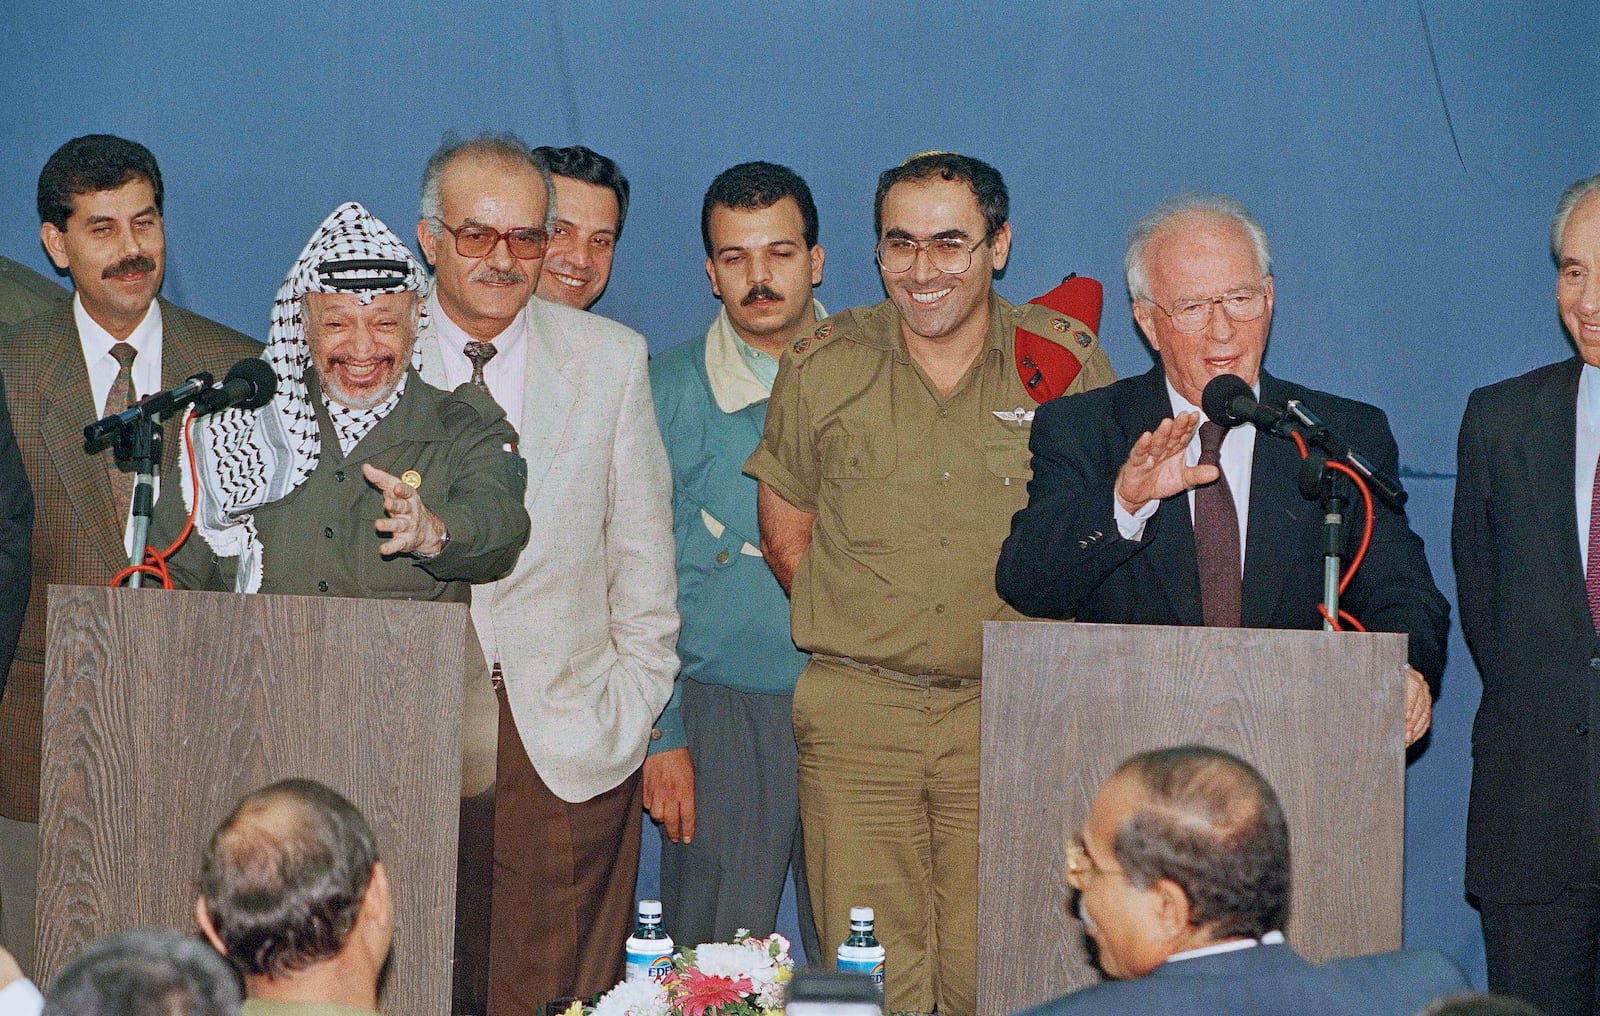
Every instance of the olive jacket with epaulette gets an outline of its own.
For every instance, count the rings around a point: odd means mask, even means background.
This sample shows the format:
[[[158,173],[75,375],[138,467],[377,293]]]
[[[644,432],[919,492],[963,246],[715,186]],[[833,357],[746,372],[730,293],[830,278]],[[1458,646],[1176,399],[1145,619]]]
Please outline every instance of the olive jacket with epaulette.
[[[465,385],[452,394],[431,386],[412,372],[395,407],[345,456],[317,389],[315,377],[306,378],[322,436],[317,469],[290,494],[251,512],[263,547],[261,593],[470,602],[471,583],[495,580],[510,572],[529,537],[530,521],[524,505],[525,465],[516,451],[517,436],[498,405],[484,393]],[[365,462],[398,477],[410,470],[420,474],[418,492],[426,506],[442,519],[450,540],[438,555],[426,560],[405,554],[384,558],[377,549],[388,537],[375,531],[373,522],[385,517],[382,494],[366,480],[361,468]],[[232,591],[235,558],[220,560],[198,534],[193,534],[169,563],[178,588]],[[173,497],[159,501],[151,543],[163,547],[183,527],[184,499]]]
[[[1012,516],[1027,502],[1030,425],[1035,404],[1015,363],[1014,334],[1019,326],[1069,349],[1081,367],[1066,394],[1099,388],[1116,377],[1090,326],[1034,304],[1015,306],[991,292],[989,334],[977,358],[950,394],[942,396],[906,350],[898,311],[891,301],[841,312],[795,341],[783,359],[770,401],[763,439],[744,467],[790,505],[817,516],[809,549],[798,564],[791,590],[792,635],[798,648],[913,674],[976,678],[981,674],[982,621],[1022,618],[999,598],[994,585],[994,567]]]

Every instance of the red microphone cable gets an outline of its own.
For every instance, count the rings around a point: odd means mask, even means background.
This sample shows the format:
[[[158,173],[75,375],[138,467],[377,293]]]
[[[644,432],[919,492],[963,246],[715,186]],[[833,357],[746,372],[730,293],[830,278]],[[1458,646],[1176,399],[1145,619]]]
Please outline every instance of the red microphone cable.
[[[146,545],[143,563],[126,567],[114,575],[109,584],[113,587],[120,586],[135,573],[149,574],[157,578],[165,590],[173,588],[167,561],[184,543],[192,532],[196,508],[191,507],[184,528],[170,546],[161,551]],[[195,415],[193,407],[189,407],[185,415],[182,428],[185,440],[186,460],[191,480],[198,491],[197,465],[194,456],[191,427]]]
[[[1356,471],[1340,462],[1328,461],[1325,466],[1349,477],[1361,493],[1365,509],[1365,518],[1361,540],[1355,553],[1341,578],[1338,589],[1342,596],[1362,563],[1370,545],[1374,522],[1374,502],[1370,489],[1362,476]],[[1341,608],[1338,620],[1329,616],[1326,605],[1318,603],[1318,613],[1329,623],[1334,631],[1342,631],[1341,618],[1357,631],[1366,632],[1365,628],[1357,618]],[[1309,450],[1302,436],[1296,432],[1291,435],[1303,460],[1309,457]]]

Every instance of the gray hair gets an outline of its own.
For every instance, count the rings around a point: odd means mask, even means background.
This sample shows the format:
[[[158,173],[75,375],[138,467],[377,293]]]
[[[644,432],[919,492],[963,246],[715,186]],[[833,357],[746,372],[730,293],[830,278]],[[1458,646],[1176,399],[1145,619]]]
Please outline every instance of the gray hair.
[[[1253,245],[1260,273],[1264,277],[1271,274],[1271,256],[1268,241],[1261,225],[1241,203],[1227,196],[1198,192],[1190,192],[1167,199],[1139,219],[1129,232],[1125,266],[1127,286],[1130,296],[1136,300],[1150,300],[1145,250],[1151,238],[1171,221],[1184,215],[1199,214],[1228,219],[1237,223],[1245,230]]]
[[[58,973],[46,996],[44,1016],[103,1016],[114,1013],[123,1016],[237,1016],[244,997],[236,973],[216,951],[196,937],[163,929],[127,931],[95,941]]]
[[[1561,244],[1568,219],[1575,206],[1584,198],[1590,194],[1600,192],[1600,174],[1574,182],[1566,188],[1559,201],[1550,225],[1551,255],[1559,261]]]
[[[555,221],[555,191],[550,171],[544,161],[535,155],[521,139],[511,132],[484,132],[465,139],[447,131],[440,145],[430,156],[425,165],[422,181],[419,215],[435,238],[441,233],[437,225],[443,222],[440,183],[444,169],[458,158],[473,157],[501,163],[509,168],[529,167],[535,170],[544,182],[547,207],[544,227],[548,229]]]

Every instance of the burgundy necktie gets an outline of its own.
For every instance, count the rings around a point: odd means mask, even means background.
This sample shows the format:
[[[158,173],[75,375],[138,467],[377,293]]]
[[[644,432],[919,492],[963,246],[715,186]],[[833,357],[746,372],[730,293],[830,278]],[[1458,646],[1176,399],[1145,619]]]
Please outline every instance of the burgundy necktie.
[[[489,391],[483,372],[485,365],[499,352],[492,342],[486,342],[468,341],[464,347],[464,353],[471,362],[473,370],[470,382],[486,392]]]
[[[138,351],[126,341],[116,341],[109,352],[121,365],[107,396],[102,415],[107,416],[120,412],[133,405],[138,397],[132,380],[132,365]],[[114,447],[108,447],[105,452],[106,467],[120,519],[127,520],[132,498],[132,475],[118,468]]]
[[[1586,586],[1588,605],[1597,632],[1600,632],[1600,459],[1597,458],[1594,489],[1591,496],[1591,513],[1589,527],[1588,557],[1586,563]]]
[[[1201,589],[1203,622],[1206,626],[1237,627],[1241,625],[1241,552],[1237,510],[1226,477],[1220,475],[1216,482],[1195,489],[1194,510],[1194,534]],[[1200,425],[1201,452],[1198,463],[1220,467],[1220,447],[1229,430],[1208,420]]]

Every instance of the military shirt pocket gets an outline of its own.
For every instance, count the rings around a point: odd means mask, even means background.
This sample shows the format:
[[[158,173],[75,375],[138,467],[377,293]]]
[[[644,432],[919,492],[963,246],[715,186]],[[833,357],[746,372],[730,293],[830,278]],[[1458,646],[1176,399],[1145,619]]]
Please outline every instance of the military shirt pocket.
[[[896,450],[892,435],[863,435],[837,433],[824,436],[820,444],[821,474],[831,493],[824,500],[833,523],[849,545],[857,549],[882,548],[891,545],[895,532],[903,531],[904,521],[895,510],[893,486],[885,482],[895,470]]]
[[[1001,480],[1004,485],[1016,486],[1020,482],[1023,486],[1032,477],[1031,458],[1027,433],[1011,437],[984,440],[985,463],[989,472]]]

